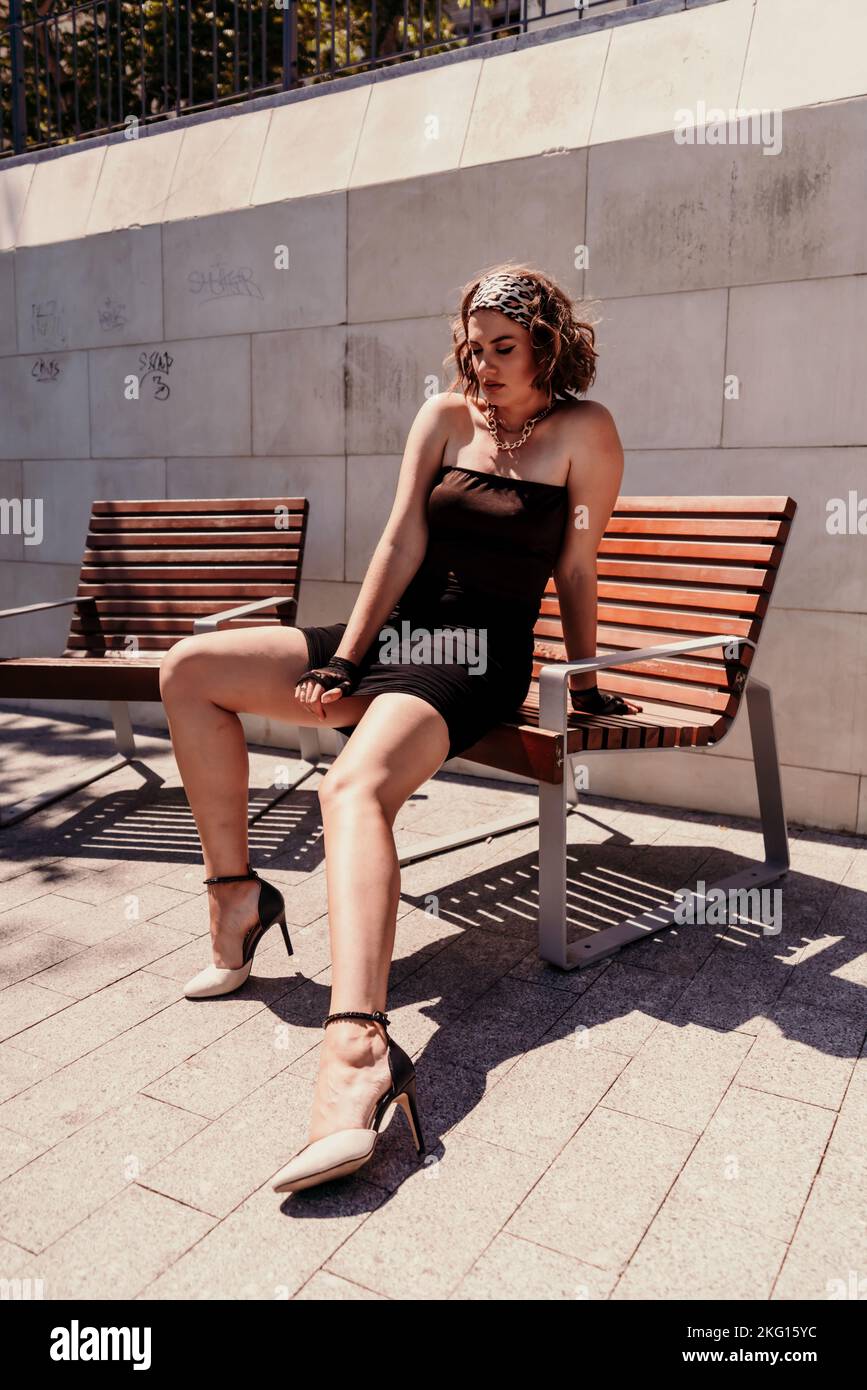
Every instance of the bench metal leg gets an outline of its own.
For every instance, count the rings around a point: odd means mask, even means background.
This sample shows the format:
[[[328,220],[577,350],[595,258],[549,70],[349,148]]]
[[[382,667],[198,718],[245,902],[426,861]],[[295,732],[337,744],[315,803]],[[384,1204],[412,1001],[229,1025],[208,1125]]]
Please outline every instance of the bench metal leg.
[[[539,953],[542,958],[565,970],[592,965],[628,944],[671,926],[680,901],[675,898],[649,911],[571,943],[567,942],[565,783],[560,786],[540,783],[539,908]],[[770,688],[762,682],[750,677],[745,691],[766,859],[709,885],[705,892],[758,888],[783,877],[789,869],[789,847],[774,727]]]
[[[79,789],[125,766],[135,757],[136,747],[127,702],[113,702],[110,706],[115,736],[116,753],[109,758],[37,794],[0,808],[0,829],[28,818],[43,807],[64,798]]]

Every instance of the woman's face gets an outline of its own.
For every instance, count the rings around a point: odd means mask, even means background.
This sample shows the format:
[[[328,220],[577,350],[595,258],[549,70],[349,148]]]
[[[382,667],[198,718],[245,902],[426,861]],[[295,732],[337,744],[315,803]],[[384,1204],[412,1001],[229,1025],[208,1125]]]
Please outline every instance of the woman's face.
[[[484,396],[493,403],[504,403],[526,395],[531,386],[537,367],[532,354],[529,331],[525,327],[496,309],[478,309],[468,318],[468,339],[474,369]]]

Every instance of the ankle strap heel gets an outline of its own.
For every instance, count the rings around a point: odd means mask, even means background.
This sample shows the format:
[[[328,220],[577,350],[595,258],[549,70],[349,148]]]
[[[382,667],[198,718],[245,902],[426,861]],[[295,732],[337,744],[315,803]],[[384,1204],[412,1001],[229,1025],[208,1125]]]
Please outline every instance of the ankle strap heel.
[[[279,924],[288,956],[294,954],[286,923],[285,903],[282,894],[270,883],[262,878],[248,862],[246,874],[233,875],[215,875],[202,880],[206,884],[212,884],[258,880],[260,885],[257,908],[257,920],[248,927],[241,943],[242,961],[238,967],[219,967],[212,964],[188,981],[184,991],[186,999],[199,999],[232,993],[246,982],[251,970],[256,947],[268,929],[275,924]]]
[[[350,1018],[366,1019],[372,1021],[381,1023],[386,1032],[390,1021],[384,1012],[377,1010],[372,1013],[357,1011],[346,1011],[329,1014],[324,1021],[323,1028],[330,1022],[341,1019]]]
[[[380,1023],[386,1031],[390,1084],[375,1102],[367,1125],[336,1131],[308,1143],[275,1176],[271,1185],[275,1192],[293,1192],[354,1173],[372,1158],[384,1119],[390,1110],[401,1109],[406,1117],[419,1158],[425,1154],[425,1146],[416,1098],[416,1079],[414,1066],[410,1058],[387,1032],[389,1020],[385,1012],[380,1010],[371,1012],[350,1010],[331,1013],[325,1018],[323,1026],[340,1019],[362,1019]]]
[[[257,872],[248,862],[247,869],[247,873],[239,875],[221,876],[215,876],[207,878],[201,882],[208,884],[239,881],[260,878]]]

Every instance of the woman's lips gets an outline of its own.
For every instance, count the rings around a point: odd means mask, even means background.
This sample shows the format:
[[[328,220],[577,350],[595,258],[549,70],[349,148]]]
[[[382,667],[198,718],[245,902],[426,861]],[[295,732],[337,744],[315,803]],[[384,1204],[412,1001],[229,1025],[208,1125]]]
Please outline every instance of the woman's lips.
[[[501,383],[496,384],[492,383],[489,383],[484,386],[485,391],[494,391],[502,389],[503,384]]]

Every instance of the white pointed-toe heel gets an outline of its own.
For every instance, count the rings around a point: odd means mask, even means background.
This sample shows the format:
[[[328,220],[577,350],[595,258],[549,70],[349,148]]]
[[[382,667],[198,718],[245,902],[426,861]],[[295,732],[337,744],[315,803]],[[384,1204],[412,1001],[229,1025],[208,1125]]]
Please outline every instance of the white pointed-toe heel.
[[[350,1011],[331,1014],[325,1019],[323,1027],[335,1019],[350,1018],[368,1019],[381,1023],[386,1033],[391,1084],[374,1105],[368,1127],[341,1130],[307,1144],[277,1173],[271,1184],[275,1192],[295,1191],[351,1174],[371,1158],[385,1117],[391,1107],[400,1106],[406,1116],[418,1154],[423,1156],[425,1148],[416,1102],[416,1078],[414,1065],[409,1057],[387,1033],[388,1017],[381,1011],[367,1012]]]
[[[242,948],[242,963],[238,968],[218,967],[212,963],[187,982],[184,988],[185,997],[189,999],[202,999],[229,994],[241,987],[250,976],[255,949],[264,934],[276,921],[280,924],[288,955],[292,956],[293,950],[286,924],[284,899],[279,891],[260,876],[248,863],[248,872],[242,875],[214,876],[202,881],[208,884],[259,879],[258,921],[250,926],[243,939]]]

